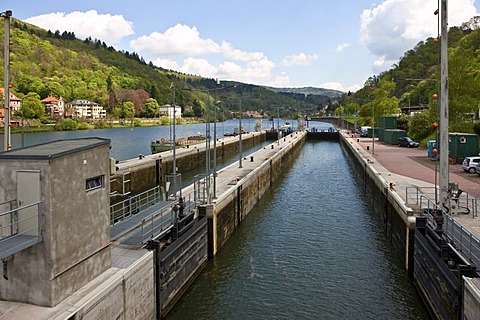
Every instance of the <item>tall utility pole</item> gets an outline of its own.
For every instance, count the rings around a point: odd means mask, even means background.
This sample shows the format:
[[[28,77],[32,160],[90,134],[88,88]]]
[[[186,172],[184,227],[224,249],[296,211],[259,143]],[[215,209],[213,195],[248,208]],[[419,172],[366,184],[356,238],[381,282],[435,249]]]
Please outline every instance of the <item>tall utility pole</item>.
[[[4,108],[5,112],[4,119],[4,151],[7,151],[11,149],[11,143],[10,120],[10,94],[9,90],[10,80],[9,76],[10,58],[10,18],[12,15],[12,11],[8,10],[0,14],[0,16],[4,18],[5,30],[4,56]]]
[[[449,180],[449,168],[448,159],[449,151],[448,140],[449,134],[448,123],[449,119],[448,112],[448,37],[448,19],[447,0],[441,0],[441,50],[440,54],[441,66],[441,89],[440,94],[441,98],[440,111],[440,134],[439,138],[440,146],[439,178],[440,190],[440,206],[443,210],[445,205],[449,208],[448,198]]]
[[[217,139],[217,129],[216,125],[217,121],[217,87],[220,83],[218,79],[215,80],[214,97],[214,106],[213,104],[214,110],[214,129],[213,160],[213,199],[216,199],[216,190],[217,170],[217,145],[216,147]]]

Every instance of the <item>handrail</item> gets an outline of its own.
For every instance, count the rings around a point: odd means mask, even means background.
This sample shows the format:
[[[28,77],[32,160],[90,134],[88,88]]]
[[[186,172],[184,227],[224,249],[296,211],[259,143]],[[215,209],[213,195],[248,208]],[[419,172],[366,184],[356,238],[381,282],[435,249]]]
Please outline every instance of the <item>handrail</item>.
[[[0,260],[18,252],[42,240],[42,209],[41,205],[44,201],[39,201],[31,204],[12,209],[2,213],[0,213]]]
[[[177,213],[174,209],[177,203],[171,203],[161,208],[161,209],[142,219],[141,224],[141,237],[142,245],[147,243],[147,241],[151,240],[169,231],[174,225],[177,219]],[[184,212],[188,212],[194,210],[196,206],[194,199],[195,195],[193,191],[184,196],[184,203],[186,204],[184,208]]]
[[[118,222],[125,220],[129,218],[140,211],[154,204],[159,202],[164,198],[159,185],[153,188],[134,196],[114,204],[110,206],[110,224],[113,225]]]
[[[463,253],[465,257],[477,267],[477,270],[480,269],[480,240],[474,235],[467,230],[446,213],[443,213],[444,222],[443,226],[444,232],[449,239],[452,243],[459,251]]]

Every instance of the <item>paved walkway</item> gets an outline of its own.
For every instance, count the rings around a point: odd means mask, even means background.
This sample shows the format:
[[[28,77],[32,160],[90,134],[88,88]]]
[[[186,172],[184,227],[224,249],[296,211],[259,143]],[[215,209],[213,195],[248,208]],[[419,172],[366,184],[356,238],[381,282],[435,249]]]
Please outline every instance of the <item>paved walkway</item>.
[[[408,204],[413,196],[413,191],[416,187],[427,196],[434,201],[435,197],[434,191],[435,183],[439,181],[435,179],[436,171],[438,180],[438,171],[437,162],[427,157],[427,150],[423,148],[404,148],[397,145],[387,145],[377,139],[373,142],[371,138],[363,138],[343,130],[342,134],[346,137],[347,141],[355,145],[357,149],[387,182],[393,182],[395,190],[399,195]],[[464,172],[460,164],[449,165],[449,181],[458,183],[459,188],[467,192],[472,196],[480,198],[480,176],[477,174],[471,174]],[[451,217],[469,232],[473,234],[476,238],[480,239],[480,216],[474,217],[470,214],[460,214]],[[372,150],[375,152],[372,156]]]

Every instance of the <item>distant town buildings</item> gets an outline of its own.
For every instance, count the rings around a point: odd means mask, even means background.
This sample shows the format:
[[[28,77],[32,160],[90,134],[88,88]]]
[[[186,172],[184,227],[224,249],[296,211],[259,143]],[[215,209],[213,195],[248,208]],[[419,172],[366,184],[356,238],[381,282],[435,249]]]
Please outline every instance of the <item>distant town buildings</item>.
[[[41,101],[45,108],[45,113],[51,117],[67,118],[98,119],[106,118],[106,110],[97,103],[86,100],[75,100],[65,104],[62,97],[55,97],[50,95]],[[22,99],[19,98],[11,92],[9,101],[11,116],[19,116],[21,113],[21,109]],[[5,112],[5,108],[0,108],[0,126],[4,126]],[[3,98],[4,95],[4,88],[0,88],[0,93]],[[15,125],[15,121],[12,121],[11,125]]]

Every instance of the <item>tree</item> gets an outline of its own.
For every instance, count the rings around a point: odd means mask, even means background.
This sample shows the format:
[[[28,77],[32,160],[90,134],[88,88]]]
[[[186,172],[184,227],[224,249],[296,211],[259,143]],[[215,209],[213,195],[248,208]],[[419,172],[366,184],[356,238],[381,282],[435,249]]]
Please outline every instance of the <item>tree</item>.
[[[23,111],[23,116],[26,118],[36,118],[38,119],[44,116],[45,112],[45,110],[44,106],[41,102],[40,100],[40,96],[36,93],[34,92],[30,92],[23,98],[23,102],[21,106],[21,110]]]
[[[133,102],[129,101],[122,103],[121,112],[121,117],[127,119],[132,119],[132,121],[135,114],[135,110]]]
[[[146,117],[151,118],[155,117],[158,115],[159,107],[158,103],[155,99],[151,98],[149,98],[145,103],[144,107],[144,111],[142,115]]]

